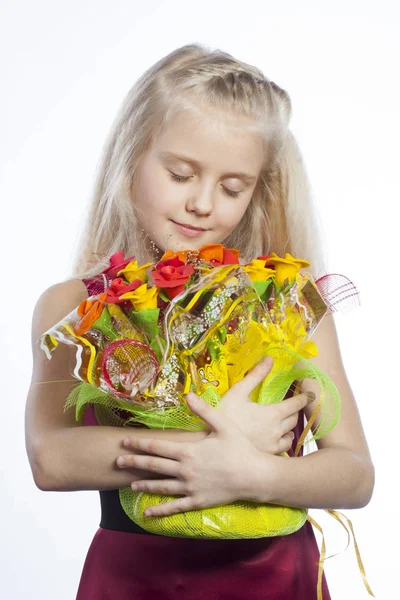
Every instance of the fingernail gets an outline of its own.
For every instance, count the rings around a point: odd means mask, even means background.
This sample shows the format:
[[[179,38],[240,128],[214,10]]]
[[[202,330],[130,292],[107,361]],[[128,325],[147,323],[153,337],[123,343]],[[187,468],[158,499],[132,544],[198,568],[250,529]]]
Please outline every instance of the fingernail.
[[[310,391],[309,391],[305,393],[307,394],[306,395],[309,401],[312,401],[316,399],[316,396],[314,392]]]
[[[125,462],[125,459],[122,457],[118,457],[117,462],[118,466],[124,466]]]

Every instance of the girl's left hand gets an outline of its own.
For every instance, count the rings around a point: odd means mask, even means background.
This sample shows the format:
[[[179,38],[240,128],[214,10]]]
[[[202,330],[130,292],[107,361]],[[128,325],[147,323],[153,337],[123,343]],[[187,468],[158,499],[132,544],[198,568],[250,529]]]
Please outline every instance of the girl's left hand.
[[[187,443],[138,438],[124,441],[124,446],[149,454],[139,454],[125,455],[123,468],[132,467],[162,474],[168,477],[164,479],[134,481],[131,485],[132,490],[165,495],[183,496],[171,502],[145,509],[145,516],[165,516],[197,509],[223,505],[238,500],[246,500],[257,501],[255,476],[264,470],[264,480],[263,487],[265,487],[265,461],[274,458],[261,453],[231,419],[205,402],[195,394],[191,393],[186,396],[191,410],[210,426],[212,432],[200,441]],[[262,461],[263,469],[257,467]]]

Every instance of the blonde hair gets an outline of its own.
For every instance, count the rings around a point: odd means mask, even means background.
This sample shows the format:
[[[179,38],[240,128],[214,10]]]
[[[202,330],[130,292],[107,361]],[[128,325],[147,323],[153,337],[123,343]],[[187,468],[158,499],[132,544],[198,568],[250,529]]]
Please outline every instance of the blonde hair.
[[[295,139],[288,126],[292,109],[288,93],[263,75],[259,69],[236,59],[221,50],[211,50],[199,44],[189,44],[175,50],[157,62],[140,77],[129,91],[114,121],[99,161],[91,204],[75,258],[72,276],[82,278],[93,276],[108,265],[108,257],[118,251],[123,250],[126,257],[134,255],[141,261],[153,260],[146,253],[143,237],[134,211],[134,192],[135,176],[141,157],[152,141],[157,138],[173,114],[182,109],[192,109],[199,103],[250,117],[264,136],[265,160],[252,198],[245,214],[235,229],[222,243],[238,249],[246,260],[273,252],[281,256],[288,252],[294,256],[306,259],[311,263],[310,271],[315,278],[326,272],[326,263],[321,242],[321,227],[318,214],[312,200],[310,187],[302,157]]]

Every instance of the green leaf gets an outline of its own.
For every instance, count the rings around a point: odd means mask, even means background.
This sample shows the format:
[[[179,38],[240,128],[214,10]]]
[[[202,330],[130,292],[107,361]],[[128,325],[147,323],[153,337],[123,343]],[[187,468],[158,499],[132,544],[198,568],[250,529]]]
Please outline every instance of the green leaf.
[[[226,327],[224,326],[219,329],[217,333],[217,334],[220,341],[223,345],[225,343],[227,335]]]
[[[273,284],[274,283],[275,292],[275,296],[276,298],[279,294],[281,290],[281,289],[283,286],[279,286],[274,280]],[[283,285],[286,283],[284,281],[284,284]]]
[[[159,295],[163,301],[164,300],[166,302],[171,302],[170,298],[167,297],[164,291],[165,290],[159,289]]]
[[[264,294],[266,290],[270,285],[272,281],[270,278],[269,280],[253,282],[253,285],[257,292],[260,297]]]
[[[99,318],[93,323],[91,327],[100,331],[107,337],[113,340],[118,339],[118,334],[114,326],[110,315],[106,306],[103,306],[102,312]]]
[[[280,288],[279,287],[279,292],[283,294],[284,295],[286,295],[289,291],[295,284],[296,282],[294,278],[291,282],[287,277],[284,281],[284,282]]]
[[[145,309],[139,311],[131,312],[130,317],[134,325],[144,331],[148,339],[151,340],[155,339],[155,337],[159,332],[158,322],[159,314],[160,309],[156,308],[151,308]]]
[[[208,350],[210,354],[211,359],[214,360],[219,358],[221,353],[221,350],[218,344],[217,344],[211,340],[208,340],[206,344]]]
[[[268,302],[269,298],[270,299],[272,292],[272,291],[274,288],[273,284],[272,286],[271,284],[266,290],[263,295],[261,299],[265,302]]]

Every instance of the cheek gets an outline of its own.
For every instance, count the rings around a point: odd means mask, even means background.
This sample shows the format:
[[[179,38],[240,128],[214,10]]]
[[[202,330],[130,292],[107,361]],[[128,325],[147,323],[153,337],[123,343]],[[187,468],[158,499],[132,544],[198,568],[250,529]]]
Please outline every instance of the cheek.
[[[180,204],[179,195],[173,187],[173,182],[171,182],[166,174],[154,168],[153,170],[144,168],[136,185],[136,206],[141,215],[145,217],[149,217],[153,220],[160,216],[170,215],[176,211]]]
[[[216,215],[216,219],[218,223],[221,228],[231,230],[235,228],[241,220],[246,211],[249,204],[248,200],[241,202],[239,201],[234,202],[230,202],[219,207],[218,214]]]

